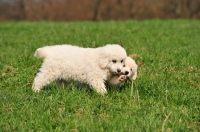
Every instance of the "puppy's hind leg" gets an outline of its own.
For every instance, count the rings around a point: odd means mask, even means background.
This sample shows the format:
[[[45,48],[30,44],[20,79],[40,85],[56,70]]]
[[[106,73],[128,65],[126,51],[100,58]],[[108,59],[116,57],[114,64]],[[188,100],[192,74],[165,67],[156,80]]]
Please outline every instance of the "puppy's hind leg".
[[[90,82],[90,84],[94,90],[98,93],[102,95],[106,94],[107,92],[104,82],[105,81],[98,80],[94,80]]]
[[[45,71],[41,70],[36,76],[33,83],[32,87],[33,91],[38,92],[39,92],[42,87],[48,85],[49,84],[58,78],[59,77],[55,74],[53,74],[49,71]]]

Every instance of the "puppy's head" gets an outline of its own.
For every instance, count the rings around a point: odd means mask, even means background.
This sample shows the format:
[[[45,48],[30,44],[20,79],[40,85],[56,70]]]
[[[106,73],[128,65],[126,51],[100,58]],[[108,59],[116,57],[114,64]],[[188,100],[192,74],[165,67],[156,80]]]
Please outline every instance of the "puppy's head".
[[[127,76],[128,77],[129,77],[134,80],[136,79],[137,75],[137,67],[138,67],[136,63],[131,57],[127,57],[124,62],[124,63],[121,73]]]
[[[104,68],[108,69],[111,73],[116,74],[120,73],[124,64],[124,60],[127,56],[125,49],[120,46],[121,45],[113,44],[109,44],[101,48],[100,55],[99,63],[102,68]]]

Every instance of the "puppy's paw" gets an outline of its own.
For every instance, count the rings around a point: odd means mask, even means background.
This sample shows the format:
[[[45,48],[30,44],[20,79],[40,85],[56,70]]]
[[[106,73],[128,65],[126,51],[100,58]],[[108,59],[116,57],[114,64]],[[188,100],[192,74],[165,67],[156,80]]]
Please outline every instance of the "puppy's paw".
[[[120,75],[119,78],[119,82],[124,82],[126,79],[126,75]]]
[[[39,93],[40,89],[38,88],[32,87],[32,89],[35,93]]]
[[[98,89],[97,92],[98,93],[102,95],[103,95],[107,94],[107,90],[104,88],[100,88],[102,89]]]

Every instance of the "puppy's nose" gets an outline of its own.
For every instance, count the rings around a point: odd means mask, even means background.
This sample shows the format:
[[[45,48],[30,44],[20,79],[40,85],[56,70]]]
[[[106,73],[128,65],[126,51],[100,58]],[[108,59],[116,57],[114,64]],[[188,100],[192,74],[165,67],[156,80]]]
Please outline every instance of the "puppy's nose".
[[[122,71],[119,69],[117,69],[117,72],[120,73]]]
[[[125,71],[125,75],[128,75],[130,73],[127,71]]]

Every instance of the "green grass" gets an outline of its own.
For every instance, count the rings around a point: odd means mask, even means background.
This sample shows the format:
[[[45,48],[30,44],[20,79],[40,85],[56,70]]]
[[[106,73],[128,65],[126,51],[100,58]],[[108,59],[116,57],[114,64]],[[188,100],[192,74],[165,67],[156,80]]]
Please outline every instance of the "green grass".
[[[79,131],[83,132],[94,131],[99,132],[104,131],[115,132],[130,131],[128,132],[151,131],[166,131],[183,132],[200,131],[200,20],[147,20],[145,21],[130,21],[122,22],[118,21],[98,22],[81,22],[69,23],[65,22],[61,23],[47,22],[6,22],[0,23],[0,131]],[[31,88],[32,82],[42,62],[40,59],[36,59],[33,55],[37,48],[47,45],[62,44],[66,43],[86,47],[93,47],[102,46],[108,43],[118,43],[121,38],[124,46],[128,54],[137,54],[136,62],[139,66],[137,79],[134,83],[133,96],[131,96],[131,84],[126,83],[121,86],[121,90],[114,89],[110,90],[107,95],[102,97],[94,92],[88,91],[84,89],[77,89],[75,83],[63,88],[59,88],[53,83],[46,87],[38,94],[33,92]]]

